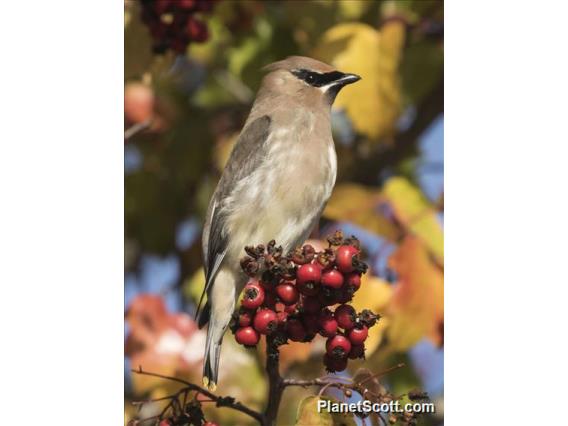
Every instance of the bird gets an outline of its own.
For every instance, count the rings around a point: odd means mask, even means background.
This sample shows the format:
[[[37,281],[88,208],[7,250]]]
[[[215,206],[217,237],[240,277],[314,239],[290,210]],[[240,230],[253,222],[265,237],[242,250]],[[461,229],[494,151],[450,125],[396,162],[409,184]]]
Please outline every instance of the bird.
[[[331,107],[338,93],[344,86],[357,82],[361,77],[355,74],[340,72],[330,65],[308,57],[292,56],[263,67],[265,74],[248,117],[234,146],[210,201],[206,216],[202,238],[205,278],[205,287],[195,315],[200,329],[208,324],[203,367],[203,385],[214,391],[218,382],[220,352],[223,336],[230,323],[237,299],[248,278],[240,268],[240,259],[245,255],[244,248],[276,240],[285,253],[303,243],[317,223],[332,192],[337,175],[337,158],[331,131]],[[205,294],[208,302],[201,307]]]

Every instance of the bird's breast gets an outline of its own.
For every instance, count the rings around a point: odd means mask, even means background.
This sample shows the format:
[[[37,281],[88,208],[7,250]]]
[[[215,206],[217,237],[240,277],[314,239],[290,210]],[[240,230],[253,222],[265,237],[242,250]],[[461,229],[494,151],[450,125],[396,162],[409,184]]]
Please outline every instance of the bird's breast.
[[[258,168],[240,183],[233,193],[230,200],[232,204],[227,222],[227,230],[234,254],[240,256],[245,245],[260,244],[274,239],[287,250],[302,242],[314,225],[331,194],[336,178],[336,156],[331,134],[315,135],[313,127],[306,123],[300,130],[286,127],[277,128],[271,132],[268,142],[269,148],[266,158]]]

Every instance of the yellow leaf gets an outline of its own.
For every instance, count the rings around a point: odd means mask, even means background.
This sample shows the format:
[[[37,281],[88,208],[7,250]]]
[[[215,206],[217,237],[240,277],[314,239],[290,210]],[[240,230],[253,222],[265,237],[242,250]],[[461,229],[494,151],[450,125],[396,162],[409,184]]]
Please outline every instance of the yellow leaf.
[[[419,237],[434,256],[439,264],[443,266],[444,252],[444,243],[442,226],[436,216],[436,212],[418,189],[406,179],[401,177],[393,177],[387,181],[383,189],[384,197],[389,200],[400,223],[408,229],[413,234]]]
[[[217,141],[215,145],[214,154],[214,159],[215,165],[218,171],[222,172],[229,158],[233,148],[238,138],[239,133],[232,133],[232,134],[221,136]]]
[[[205,287],[205,277],[203,268],[198,268],[195,272],[189,279],[184,282],[183,289],[184,295],[192,300],[196,303],[198,303],[201,297],[203,291]]]
[[[330,413],[323,409],[318,413],[318,401],[323,400],[334,402],[332,399],[325,397],[310,396],[301,401],[298,410],[296,426],[355,426],[356,424],[353,418],[353,415],[336,413]]]
[[[317,410],[317,403],[321,399],[315,396],[310,396],[301,401],[298,410],[296,426],[333,426],[333,421],[330,414],[323,411],[320,414]]]
[[[369,309],[376,314],[380,314],[382,317],[377,324],[369,329],[369,335],[365,343],[365,353],[368,358],[378,347],[388,326],[389,318],[384,315],[392,295],[392,286],[385,281],[377,277],[367,274],[363,275],[360,289],[355,293],[352,304],[358,313],[364,309]]]
[[[340,0],[338,4],[339,12],[341,16],[347,19],[358,19],[368,10],[372,3],[367,0]]]
[[[360,185],[348,183],[336,186],[326,207],[323,214],[329,219],[340,221],[348,221],[354,224],[362,227],[369,231],[382,236],[392,241],[396,240],[398,235],[398,231],[394,224],[378,212],[378,206],[382,198],[379,190],[368,189]]]
[[[387,332],[388,341],[391,349],[398,351],[405,351],[424,337],[428,337],[436,344],[441,344],[444,305],[443,298],[443,273],[430,259],[429,255],[423,243],[417,238],[413,236],[407,236],[389,260],[389,265],[398,274],[398,283],[394,286],[394,290],[388,311],[389,319],[389,326]]]
[[[404,24],[396,19],[385,23],[380,32],[367,24],[359,23],[345,23],[334,26],[324,34],[313,52],[313,56],[331,64],[341,71],[354,73],[361,76],[363,80],[340,92],[334,104],[334,108],[345,109],[356,130],[374,140],[392,136],[395,130],[395,125],[401,111],[401,95],[398,72],[402,47],[404,43]]]

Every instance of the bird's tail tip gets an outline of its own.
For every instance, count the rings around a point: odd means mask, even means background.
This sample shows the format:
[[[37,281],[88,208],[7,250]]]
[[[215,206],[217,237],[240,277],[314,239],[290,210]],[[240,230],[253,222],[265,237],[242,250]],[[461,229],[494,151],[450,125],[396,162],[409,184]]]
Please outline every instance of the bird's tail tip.
[[[203,384],[203,386],[207,388],[209,391],[213,392],[216,390],[217,386],[217,384],[212,380],[210,380],[210,378],[206,376],[204,376],[202,380]]]
[[[206,347],[204,363],[203,374],[203,385],[213,392],[216,389],[218,380],[219,361],[220,353],[220,349],[221,343],[213,341],[212,336],[209,334],[207,335],[208,341]]]

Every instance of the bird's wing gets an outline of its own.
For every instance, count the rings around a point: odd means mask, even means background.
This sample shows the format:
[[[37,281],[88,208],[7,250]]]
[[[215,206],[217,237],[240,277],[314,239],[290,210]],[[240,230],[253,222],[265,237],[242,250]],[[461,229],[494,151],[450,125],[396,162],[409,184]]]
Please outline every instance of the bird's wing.
[[[237,141],[228,161],[220,181],[210,203],[203,235],[203,248],[205,263],[206,284],[197,309],[196,317],[198,316],[204,296],[210,288],[218,271],[227,250],[227,237],[223,231],[225,224],[225,215],[220,205],[224,199],[230,195],[240,180],[250,175],[262,163],[266,153],[266,140],[268,139],[271,120],[269,116],[265,115],[254,120],[244,128]],[[205,324],[207,318],[200,319],[199,323]]]

